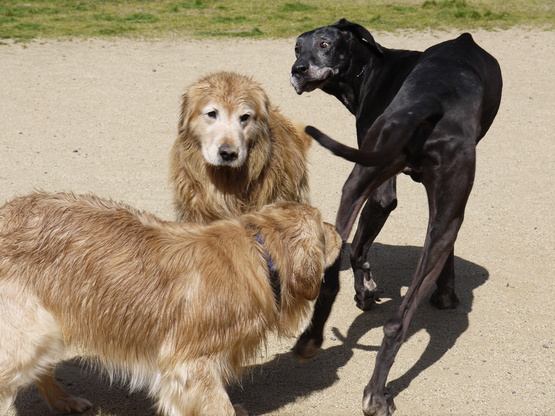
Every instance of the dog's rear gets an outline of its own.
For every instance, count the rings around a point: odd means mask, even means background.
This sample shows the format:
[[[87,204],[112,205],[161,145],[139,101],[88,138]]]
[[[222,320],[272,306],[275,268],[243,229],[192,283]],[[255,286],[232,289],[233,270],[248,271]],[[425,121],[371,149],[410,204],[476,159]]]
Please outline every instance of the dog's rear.
[[[331,138],[313,126],[306,126],[306,132],[324,147],[336,155],[363,166],[382,166],[390,163],[401,154],[408,142],[422,143],[430,133],[444,114],[443,106],[434,98],[422,100],[398,112],[393,116],[389,114],[385,114],[379,117],[369,130],[362,143],[379,143],[380,147],[372,151],[361,149],[356,149],[343,144]]]
[[[208,226],[162,222],[150,215],[136,211],[124,205],[88,196],[35,194],[17,199],[0,209],[0,390],[0,410],[5,412],[13,401],[18,389],[34,382],[51,408],[63,413],[84,411],[91,404],[86,400],[74,397],[62,389],[53,376],[54,366],[62,359],[65,346],[74,345],[94,357],[111,378],[122,377],[133,389],[144,388],[157,400],[159,410],[168,416],[243,414],[231,405],[225,391],[225,383],[239,376],[242,368],[264,341],[268,331],[293,332],[310,311],[310,300],[316,298],[324,269],[338,256],[340,240],[332,225],[324,225],[316,209],[298,204],[269,206],[260,211],[238,219],[216,222]],[[279,277],[280,299],[276,300],[269,277],[267,256],[272,258]],[[259,243],[255,235],[260,235],[265,244]]]
[[[312,141],[299,126],[295,126],[272,105],[262,87],[250,78],[233,73],[221,72],[207,76],[192,84],[183,96],[178,132],[170,157],[170,179],[173,186],[176,212],[179,220],[207,223],[216,219],[229,218],[260,208],[266,204],[283,201],[308,203],[307,151]]]
[[[43,378],[52,380],[48,388],[42,388],[43,384],[37,385],[41,394],[51,409],[64,413],[71,411],[83,411],[92,405],[87,400],[73,397],[68,394],[56,395],[61,388],[51,374],[54,367],[61,359],[64,349],[64,342],[61,328],[54,318],[41,304],[38,298],[25,288],[21,282],[7,282],[0,274],[0,416],[5,413],[13,402],[20,387],[28,385]]]

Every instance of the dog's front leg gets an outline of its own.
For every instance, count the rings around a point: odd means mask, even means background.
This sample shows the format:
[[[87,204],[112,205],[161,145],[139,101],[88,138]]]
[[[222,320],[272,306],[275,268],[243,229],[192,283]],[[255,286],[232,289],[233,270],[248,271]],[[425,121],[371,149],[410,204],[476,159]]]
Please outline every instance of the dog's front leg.
[[[249,416],[242,406],[238,405],[233,406],[226,391],[222,378],[221,370],[227,365],[220,363],[215,357],[211,359],[199,358],[190,363],[175,367],[170,372],[162,375],[158,392],[158,411],[165,416]]]
[[[325,271],[324,278],[319,295],[315,304],[312,319],[309,326],[298,339],[293,349],[294,355],[303,360],[311,359],[317,355],[323,343],[323,332],[325,324],[330,315],[333,304],[340,288],[339,276],[341,265],[341,254],[332,266]],[[344,245],[341,251],[344,252]]]
[[[357,306],[362,310],[368,310],[374,303],[377,298],[376,292],[377,286],[373,279],[368,258],[369,251],[372,244],[384,225],[389,215],[397,207],[396,188],[396,177],[392,177],[376,189],[369,197],[360,215],[359,223],[352,243],[350,260],[352,269],[354,274],[355,301]]]

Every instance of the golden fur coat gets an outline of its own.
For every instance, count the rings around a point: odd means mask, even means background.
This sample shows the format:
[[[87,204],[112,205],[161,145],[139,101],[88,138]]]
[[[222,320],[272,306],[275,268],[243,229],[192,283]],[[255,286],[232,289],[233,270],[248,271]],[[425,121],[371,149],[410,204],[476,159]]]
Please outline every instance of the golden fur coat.
[[[268,97],[259,84],[247,77],[233,73],[221,72],[206,76],[189,87],[183,98],[177,136],[170,155],[170,179],[173,186],[175,206],[178,220],[206,223],[217,219],[233,217],[259,208],[270,203],[284,201],[309,203],[307,164],[307,153],[312,140],[299,126],[295,126],[271,104]],[[232,162],[222,160],[216,152],[223,147],[234,149],[239,156]]]

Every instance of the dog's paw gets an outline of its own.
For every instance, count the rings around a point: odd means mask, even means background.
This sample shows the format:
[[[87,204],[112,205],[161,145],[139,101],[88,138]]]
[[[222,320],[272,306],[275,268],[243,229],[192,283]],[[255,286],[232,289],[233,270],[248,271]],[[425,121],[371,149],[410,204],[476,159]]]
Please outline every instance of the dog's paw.
[[[306,361],[311,359],[317,356],[321,348],[322,342],[318,342],[317,340],[311,338],[307,339],[304,339],[301,337],[296,344],[292,349],[293,354],[298,360],[302,361]]]
[[[233,407],[235,411],[235,415],[238,416],[249,416],[247,411],[243,406],[239,404],[234,404]]]
[[[435,307],[441,310],[448,309],[454,309],[459,305],[459,300],[454,290],[445,290],[441,293],[437,288],[432,295],[430,299],[430,303]]]
[[[363,411],[365,415],[370,416],[392,416],[396,409],[396,407],[394,403],[393,396],[387,394],[382,396],[376,395],[369,393],[365,392],[363,399]]]
[[[92,403],[87,400],[86,399],[72,396],[65,397],[59,398],[52,402],[48,405],[55,411],[62,414],[81,413],[92,407]]]

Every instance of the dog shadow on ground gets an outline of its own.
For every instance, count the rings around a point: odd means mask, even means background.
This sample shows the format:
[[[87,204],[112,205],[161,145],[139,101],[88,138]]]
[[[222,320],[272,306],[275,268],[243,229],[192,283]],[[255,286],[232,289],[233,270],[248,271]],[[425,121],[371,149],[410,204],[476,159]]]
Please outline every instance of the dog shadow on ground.
[[[334,338],[339,341],[339,345],[327,346],[325,341],[319,355],[310,361],[300,362],[288,352],[278,355],[272,360],[254,368],[251,373],[246,375],[241,386],[230,389],[231,401],[241,403],[254,415],[262,415],[276,410],[303,397],[330,387],[339,380],[338,371],[350,361],[357,349],[377,352],[380,345],[365,345],[359,341],[371,330],[378,330],[380,341],[382,336],[381,328],[402,301],[401,288],[408,286],[422,249],[412,246],[393,246],[374,243],[371,249],[370,257],[374,278],[379,288],[382,301],[369,311],[360,313],[347,328],[331,328]],[[388,393],[395,396],[407,388],[420,373],[438,361],[454,344],[460,335],[465,332],[469,324],[468,315],[473,307],[473,290],[486,282],[490,274],[483,267],[460,258],[456,258],[457,292],[461,304],[454,310],[438,310],[426,302],[419,309],[410,328],[408,338],[421,330],[428,331],[429,342],[425,350],[414,365],[400,377],[389,381],[387,385]],[[352,386],[353,394],[358,401],[374,367],[374,359],[360,363],[360,383]],[[351,278],[341,278],[342,290],[354,293]],[[350,270],[348,255],[344,255],[341,270]],[[356,308],[353,300],[352,307]]]
[[[393,246],[374,243],[370,255],[374,278],[380,289],[383,301],[367,312],[361,312],[347,328],[331,328],[335,344],[330,346],[329,336],[318,356],[308,362],[299,362],[287,351],[260,365],[251,367],[246,373],[240,386],[230,386],[229,393],[233,403],[243,403],[252,415],[261,415],[271,412],[310,394],[327,389],[339,380],[338,371],[351,360],[356,350],[377,351],[380,345],[364,345],[360,340],[370,331],[379,330],[390,317],[401,301],[401,288],[408,285],[421,251],[421,247],[407,246]],[[456,257],[457,292],[461,303],[456,310],[439,311],[426,303],[421,306],[411,326],[409,337],[423,329],[429,333],[429,341],[425,350],[414,365],[399,378],[389,381],[388,392],[395,396],[410,386],[420,373],[438,361],[454,344],[458,338],[468,327],[468,315],[472,308],[474,289],[485,283],[489,276],[488,271],[481,266]],[[78,359],[64,361],[55,372],[61,384],[74,395],[86,398],[95,406],[84,414],[96,415],[105,414],[117,416],[155,416],[154,403],[143,392],[129,393],[127,389],[118,383],[111,384],[99,371],[89,369]],[[52,415],[38,395],[37,390],[33,387],[19,393],[15,405],[18,416]],[[374,365],[372,360],[360,363],[362,375],[358,384],[352,386],[354,397],[360,398]],[[353,291],[351,278],[342,276],[342,291]],[[342,270],[349,270],[348,255],[344,255]],[[355,309],[354,300],[351,307]]]
[[[75,396],[88,399],[93,405],[92,409],[80,414],[85,415],[133,416],[158,416],[154,408],[155,404],[142,390],[131,394],[126,386],[118,382],[111,383],[100,371],[94,370],[87,363],[75,358],[64,362],[56,368],[56,378],[67,391]],[[50,411],[40,397],[37,389],[33,386],[19,393],[15,403],[18,416],[53,416],[59,414]]]

